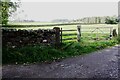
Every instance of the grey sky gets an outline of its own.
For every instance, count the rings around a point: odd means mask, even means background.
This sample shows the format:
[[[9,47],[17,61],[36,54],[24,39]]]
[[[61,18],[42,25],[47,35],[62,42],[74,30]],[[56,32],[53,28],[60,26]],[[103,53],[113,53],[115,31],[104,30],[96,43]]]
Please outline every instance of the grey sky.
[[[18,12],[22,10],[24,10],[24,13],[21,13],[17,15],[19,16],[14,18],[18,18],[18,17],[22,19],[30,19],[44,21],[49,21],[55,19],[76,19],[84,17],[95,16],[110,16],[117,15],[118,13],[118,3],[116,2],[22,2],[21,8],[18,11]]]

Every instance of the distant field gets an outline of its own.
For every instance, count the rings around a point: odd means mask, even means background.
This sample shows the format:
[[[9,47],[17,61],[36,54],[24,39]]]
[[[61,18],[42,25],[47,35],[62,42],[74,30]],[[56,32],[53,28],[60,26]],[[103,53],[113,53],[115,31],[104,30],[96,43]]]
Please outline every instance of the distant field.
[[[85,23],[85,25],[83,24],[81,25],[81,29],[82,37],[85,38],[89,38],[90,37],[91,39],[91,36],[94,37],[98,36],[101,37],[109,36],[110,34],[110,28],[108,27],[114,27],[112,28],[117,30],[118,33],[118,25],[104,24],[90,24],[86,25]],[[54,27],[58,27],[63,29],[61,30],[76,30],[76,31],[69,31],[65,32],[63,31],[63,34],[72,34],[70,33],[74,34],[77,33],[77,26],[78,25],[62,25],[58,26],[47,26],[41,27],[43,26],[39,27],[33,27],[35,26],[31,27],[16,27],[16,29],[27,29],[27,30],[31,29],[35,30],[40,29],[53,29]],[[56,24],[60,24],[58,23],[45,23],[33,22],[35,23],[32,22],[30,23],[12,23],[10,24],[17,25],[47,25]],[[63,36],[63,38],[71,38],[76,37],[78,36]],[[98,27],[101,27],[99,29],[95,29]]]
[[[8,23],[8,24],[12,25],[10,24],[15,25],[40,25],[53,24],[57,24],[59,23],[49,22],[12,22]]]
[[[95,31],[96,27],[113,27],[113,28],[118,30],[118,25],[112,25],[108,24],[110,25],[106,24],[96,24],[84,25],[82,23],[81,27],[81,31],[84,33],[87,32],[88,33],[94,30],[95,30],[94,34],[96,32],[100,33],[99,32],[101,33],[102,31],[106,33],[109,33],[110,28],[99,28],[101,29],[97,31],[96,29]],[[77,29],[77,25],[63,25],[59,26],[47,26],[41,27],[43,26],[39,27],[33,27],[35,26],[31,27],[24,27],[20,28],[22,27],[18,27],[15,29],[35,29],[33,30],[42,29],[53,29],[55,27],[59,27],[63,29],[64,30],[73,29]],[[57,24],[63,24],[61,23],[52,23],[46,22],[42,23],[38,22],[31,22],[27,23],[26,22],[22,23],[10,23],[8,24],[19,25],[44,25]],[[100,32],[100,30],[101,30],[101,31]]]

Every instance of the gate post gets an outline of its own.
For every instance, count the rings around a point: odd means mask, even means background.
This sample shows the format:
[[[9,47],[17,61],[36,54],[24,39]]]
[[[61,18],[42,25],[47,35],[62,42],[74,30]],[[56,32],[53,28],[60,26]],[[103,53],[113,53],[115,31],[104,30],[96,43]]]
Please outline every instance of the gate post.
[[[58,48],[60,47],[60,29],[61,28],[57,27],[52,28],[55,30],[55,47]]]
[[[81,36],[81,25],[77,25],[77,41],[80,42]]]
[[[110,30],[110,36],[109,36],[110,38],[111,40],[113,35],[112,34],[113,27],[111,27]]]
[[[116,29],[113,29],[113,37],[117,37],[117,33]]]

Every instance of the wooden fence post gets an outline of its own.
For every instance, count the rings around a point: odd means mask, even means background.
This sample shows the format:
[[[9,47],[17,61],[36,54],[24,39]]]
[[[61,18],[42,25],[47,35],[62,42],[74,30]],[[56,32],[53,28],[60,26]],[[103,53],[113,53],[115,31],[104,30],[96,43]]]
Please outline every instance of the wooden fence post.
[[[60,47],[60,29],[61,28],[57,27],[52,28],[55,30],[55,47],[58,48]]]
[[[77,25],[77,41],[80,42],[81,34],[81,25]]]
[[[111,26],[110,31],[110,36],[109,36],[111,40],[112,36],[112,32],[113,28]]]

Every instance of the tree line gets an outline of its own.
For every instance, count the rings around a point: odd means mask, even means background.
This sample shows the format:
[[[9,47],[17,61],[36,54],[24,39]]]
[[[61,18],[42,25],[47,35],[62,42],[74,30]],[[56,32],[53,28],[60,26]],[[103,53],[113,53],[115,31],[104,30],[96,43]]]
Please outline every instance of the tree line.
[[[104,16],[102,17],[85,17],[81,19],[74,20],[74,22],[80,22],[87,23],[91,23],[104,24],[104,23],[109,24],[117,24],[118,22],[118,17],[116,16]]]

